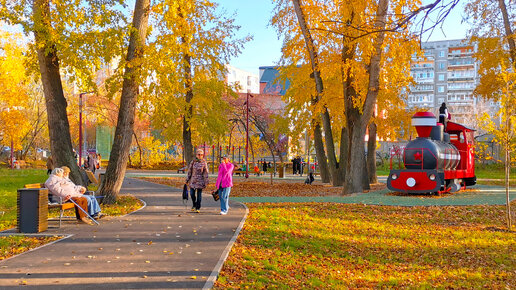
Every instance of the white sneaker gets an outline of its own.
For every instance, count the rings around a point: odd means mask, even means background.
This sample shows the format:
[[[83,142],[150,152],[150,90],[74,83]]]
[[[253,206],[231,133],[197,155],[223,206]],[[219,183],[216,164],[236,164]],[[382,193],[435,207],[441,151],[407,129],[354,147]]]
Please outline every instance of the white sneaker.
[[[226,212],[222,212],[221,210],[220,215],[226,215],[228,213]]]

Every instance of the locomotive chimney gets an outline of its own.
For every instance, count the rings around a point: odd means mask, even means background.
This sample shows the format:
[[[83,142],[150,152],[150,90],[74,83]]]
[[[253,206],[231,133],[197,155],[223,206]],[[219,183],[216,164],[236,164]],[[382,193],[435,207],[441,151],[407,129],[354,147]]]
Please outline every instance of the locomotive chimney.
[[[418,112],[412,116],[412,125],[416,127],[416,130],[420,138],[427,138],[429,137],[433,127],[436,126],[436,118],[434,114],[430,112]]]

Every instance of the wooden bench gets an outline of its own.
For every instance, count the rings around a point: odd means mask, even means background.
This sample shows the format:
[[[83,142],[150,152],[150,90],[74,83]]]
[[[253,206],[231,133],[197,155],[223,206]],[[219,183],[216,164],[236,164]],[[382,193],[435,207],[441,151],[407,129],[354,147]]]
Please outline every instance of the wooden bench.
[[[232,172],[236,175],[240,175],[238,176],[245,174],[246,172],[247,171],[239,170],[235,170]]]
[[[90,182],[96,185],[100,185],[99,180],[97,180],[97,179],[92,171],[88,170],[85,170],[85,171]]]
[[[49,195],[48,206],[49,209],[54,208],[59,208],[60,210],[59,223],[59,227],[61,227],[62,220],[63,216],[65,210],[74,208],[74,204],[71,202],[63,202],[61,198],[59,198],[60,202],[52,202],[50,198],[51,198],[51,195]],[[45,188],[45,184],[43,183],[37,183],[35,184],[27,184],[23,187],[26,188],[33,188],[31,189],[38,188]]]
[[[189,170],[187,170],[187,166],[177,169],[177,173],[185,173]]]

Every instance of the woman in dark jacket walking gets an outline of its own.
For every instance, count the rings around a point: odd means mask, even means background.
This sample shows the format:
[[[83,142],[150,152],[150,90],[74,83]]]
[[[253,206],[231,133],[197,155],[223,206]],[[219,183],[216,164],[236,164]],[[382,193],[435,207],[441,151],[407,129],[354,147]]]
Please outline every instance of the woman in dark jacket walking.
[[[189,166],[188,169],[186,181],[185,183],[190,186],[190,193],[193,204],[192,210],[198,213],[200,212],[202,197],[202,190],[207,186],[208,182],[208,167],[207,162],[203,159],[204,153],[202,149],[198,149],[196,152],[196,156]]]

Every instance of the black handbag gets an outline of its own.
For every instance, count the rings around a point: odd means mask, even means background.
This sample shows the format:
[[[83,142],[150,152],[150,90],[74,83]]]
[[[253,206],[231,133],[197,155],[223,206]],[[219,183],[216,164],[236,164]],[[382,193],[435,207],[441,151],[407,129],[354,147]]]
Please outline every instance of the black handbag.
[[[215,201],[218,201],[220,197],[219,194],[220,188],[218,189],[213,191],[212,194],[213,197]]]
[[[182,197],[183,201],[188,201],[188,186],[185,184],[183,188],[183,192]]]

